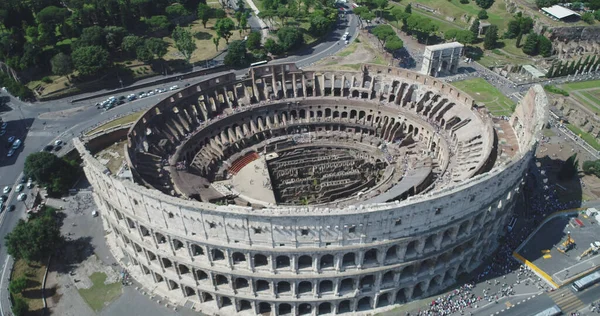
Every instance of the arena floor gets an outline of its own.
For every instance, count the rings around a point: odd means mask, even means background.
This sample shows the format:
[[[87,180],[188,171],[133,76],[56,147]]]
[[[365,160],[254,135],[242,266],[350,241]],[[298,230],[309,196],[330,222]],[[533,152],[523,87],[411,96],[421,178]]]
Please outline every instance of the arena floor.
[[[253,161],[244,167],[235,175],[230,179],[223,181],[223,184],[230,185],[232,190],[240,195],[240,197],[248,201],[253,204],[258,204],[267,206],[272,205],[276,205],[276,201],[275,196],[271,187],[271,182],[266,165],[265,157],[262,156],[258,159]]]

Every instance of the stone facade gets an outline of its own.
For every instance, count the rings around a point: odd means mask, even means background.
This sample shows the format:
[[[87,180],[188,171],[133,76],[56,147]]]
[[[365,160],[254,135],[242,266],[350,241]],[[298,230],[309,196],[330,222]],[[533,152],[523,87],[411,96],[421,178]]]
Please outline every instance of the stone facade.
[[[225,315],[235,313],[283,315],[316,315],[366,312],[434,294],[455,282],[456,275],[473,270],[492,249],[510,216],[534,153],[540,131],[546,119],[547,103],[543,89],[535,85],[518,106],[510,122],[519,140],[519,152],[510,160],[488,171],[482,169],[490,157],[494,134],[489,120],[472,110],[473,100],[462,92],[433,78],[400,69],[369,65],[357,73],[305,73],[291,65],[252,68],[249,78],[240,80],[228,75],[209,79],[173,94],[146,112],[129,130],[128,161],[136,181],[115,178],[91,154],[80,139],[73,140],[83,159],[85,172],[94,189],[94,195],[107,233],[114,234],[119,248],[141,274],[139,281],[149,288],[158,288],[182,302],[189,301],[202,310]],[[375,110],[381,102],[392,103],[400,117],[413,116],[413,136],[428,145],[431,157],[447,157],[439,154],[442,150],[459,154],[467,152],[458,138],[468,138],[456,120],[448,121],[453,116],[451,106],[441,112],[437,93],[455,106],[455,112],[467,112],[475,134],[483,135],[482,147],[470,153],[474,162],[448,168],[459,180],[404,199],[391,202],[361,205],[251,208],[231,205],[223,206],[176,197],[175,189],[155,171],[156,179],[150,180],[146,156],[156,149],[151,134],[169,135],[175,154],[172,159],[194,161],[197,139],[212,145],[213,151],[224,150],[235,137],[235,130],[206,137],[221,120],[232,116],[220,114],[219,108],[234,112],[255,106],[260,108],[298,102],[300,107],[334,102],[350,110],[352,102],[372,103]],[[374,126],[381,137],[389,136],[395,125],[384,126],[383,116],[374,117],[359,123]],[[248,121],[246,135],[275,123]],[[317,118],[305,113],[304,124],[318,123]],[[330,118],[349,125],[351,117]],[[171,115],[186,116],[187,120],[170,121]],[[204,132],[193,124],[214,126]]]
[[[436,77],[443,74],[453,74],[457,72],[460,59],[461,58],[464,45],[457,42],[450,43],[447,43],[429,46],[427,46],[423,54],[423,63],[421,71],[423,74]]]

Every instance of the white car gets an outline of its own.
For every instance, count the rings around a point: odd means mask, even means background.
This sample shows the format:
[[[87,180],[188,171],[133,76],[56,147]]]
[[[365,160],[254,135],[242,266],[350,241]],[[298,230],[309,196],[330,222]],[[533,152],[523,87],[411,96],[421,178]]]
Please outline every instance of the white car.
[[[13,144],[12,147],[12,149],[16,150],[17,149],[21,146],[22,142],[20,139],[16,139]]]
[[[24,189],[24,185],[22,184],[18,184],[16,188],[16,192],[20,192]]]
[[[172,91],[178,89],[179,89],[178,85],[173,85],[175,86],[172,86],[168,89]]]
[[[156,93],[153,91],[148,91],[146,95],[148,96],[152,96]]]
[[[8,152],[7,155],[7,157],[12,157],[15,151],[12,147]]]
[[[34,185],[32,180],[30,178],[29,181],[27,183],[27,188],[29,189],[33,188]]]
[[[3,193],[6,194],[10,192],[11,191],[11,187],[9,186],[5,186],[3,190]]]
[[[56,140],[54,144],[56,145],[54,146],[59,146],[63,143],[62,140]]]
[[[24,201],[27,197],[28,196],[24,193],[22,193],[18,195],[17,199],[20,201]]]
[[[2,131],[3,130],[7,128],[7,122],[3,122],[1,126]]]

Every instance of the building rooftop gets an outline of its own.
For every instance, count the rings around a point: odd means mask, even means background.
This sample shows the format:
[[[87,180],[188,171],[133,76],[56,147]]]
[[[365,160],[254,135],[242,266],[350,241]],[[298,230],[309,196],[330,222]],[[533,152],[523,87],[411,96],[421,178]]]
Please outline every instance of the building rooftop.
[[[573,15],[579,16],[579,14],[567,8],[557,5],[553,5],[553,6],[540,9],[544,12],[558,19],[562,19]]]
[[[536,78],[540,78],[545,77],[546,74],[542,72],[535,67],[531,65],[523,65],[523,69],[531,75]]]
[[[452,42],[450,43],[446,43],[434,45],[426,46],[426,49],[431,50],[440,50],[452,48],[464,47],[464,45],[460,43],[456,42]]]

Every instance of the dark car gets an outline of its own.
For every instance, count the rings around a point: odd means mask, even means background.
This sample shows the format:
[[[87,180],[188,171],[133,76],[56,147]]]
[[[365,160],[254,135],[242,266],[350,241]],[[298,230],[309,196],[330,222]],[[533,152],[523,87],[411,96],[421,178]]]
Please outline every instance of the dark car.
[[[15,205],[9,205],[7,209],[10,213],[11,212],[15,210]]]
[[[2,201],[5,201],[3,202],[7,201],[8,197],[9,196],[3,195],[1,197]]]
[[[44,151],[51,152],[54,148],[54,146],[52,145],[48,145],[44,147]]]
[[[26,178],[28,177],[23,176],[20,181],[20,183],[26,183],[28,179]]]
[[[125,96],[121,96],[117,99],[119,100],[123,100],[127,97]]]
[[[60,151],[62,148],[62,146],[58,145],[60,146],[57,146],[53,149],[57,152]]]

